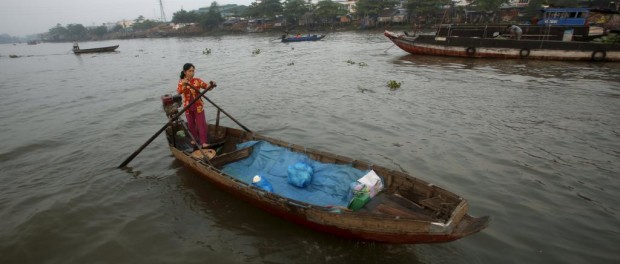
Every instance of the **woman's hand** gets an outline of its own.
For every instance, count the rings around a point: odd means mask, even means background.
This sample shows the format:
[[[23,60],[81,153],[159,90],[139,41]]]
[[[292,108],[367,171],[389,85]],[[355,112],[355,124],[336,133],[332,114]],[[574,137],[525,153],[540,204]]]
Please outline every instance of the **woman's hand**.
[[[182,89],[185,91],[191,90],[190,89],[190,87],[188,85],[189,83],[187,79],[184,79],[181,81],[184,88]]]
[[[208,90],[210,90],[214,89],[217,85],[214,81],[210,81],[209,83]]]

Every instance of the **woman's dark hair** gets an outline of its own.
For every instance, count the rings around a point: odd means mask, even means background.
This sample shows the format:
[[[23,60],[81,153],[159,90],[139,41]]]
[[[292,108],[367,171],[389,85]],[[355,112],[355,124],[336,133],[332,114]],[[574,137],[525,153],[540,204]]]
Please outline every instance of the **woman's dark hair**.
[[[191,63],[187,63],[183,65],[183,71],[181,71],[180,75],[180,79],[184,79],[185,77],[185,73],[183,73],[193,67],[195,68],[193,64]]]

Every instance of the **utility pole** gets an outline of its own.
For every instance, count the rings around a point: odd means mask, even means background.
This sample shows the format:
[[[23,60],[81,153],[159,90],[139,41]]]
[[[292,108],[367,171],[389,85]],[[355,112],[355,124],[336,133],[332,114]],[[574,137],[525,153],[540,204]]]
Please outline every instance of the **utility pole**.
[[[166,22],[167,21],[166,18],[164,11],[162,0],[159,0],[160,10],[160,19],[162,22]]]

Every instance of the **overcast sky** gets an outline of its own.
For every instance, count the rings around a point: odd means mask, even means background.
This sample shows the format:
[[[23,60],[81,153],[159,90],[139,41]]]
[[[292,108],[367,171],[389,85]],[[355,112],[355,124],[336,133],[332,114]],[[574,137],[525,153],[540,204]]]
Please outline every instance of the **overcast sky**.
[[[59,23],[63,26],[70,24],[81,24],[85,26],[97,26],[109,22],[116,22],[122,20],[134,20],[141,15],[148,19],[160,19],[160,9],[159,0],[0,0],[0,34],[8,34],[12,36],[24,36],[32,34],[43,33],[54,27]],[[165,15],[169,22],[172,17],[173,13],[183,9],[188,11],[210,6],[213,0],[162,0]],[[220,5],[230,4],[249,5],[255,0],[221,0],[216,2]]]

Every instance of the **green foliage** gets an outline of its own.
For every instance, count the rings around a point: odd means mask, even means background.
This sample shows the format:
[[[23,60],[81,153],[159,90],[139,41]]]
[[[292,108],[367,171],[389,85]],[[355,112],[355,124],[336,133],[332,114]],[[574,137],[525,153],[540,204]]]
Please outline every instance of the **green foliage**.
[[[261,11],[258,3],[256,2],[252,2],[249,7],[244,11],[243,16],[248,17],[260,17],[261,15]]]
[[[475,0],[472,2],[472,6],[475,6],[475,9],[481,11],[495,11],[499,10],[500,5],[501,5],[508,2],[508,0]]]
[[[102,26],[97,27],[93,29],[89,30],[89,34],[95,35],[99,37],[101,37],[107,33],[108,32],[107,27],[102,25]]]
[[[134,30],[138,31],[147,30],[155,27],[163,23],[156,21],[147,19],[145,20],[141,15],[139,18],[135,20],[135,23],[131,26]]]
[[[252,52],[253,55],[257,55],[260,54],[261,50],[258,48],[257,48],[253,51]]]
[[[402,84],[402,82],[398,82],[394,80],[391,80],[387,82],[387,86],[391,89],[389,90],[396,90],[400,88]]]
[[[14,43],[19,41],[19,38],[10,36],[9,34],[0,34],[0,43]]]
[[[443,6],[450,4],[450,0],[408,0],[406,6],[407,10],[412,14],[418,15],[430,15],[435,14],[439,11],[443,10]]]
[[[83,25],[79,24],[70,24],[68,25],[67,26],[68,37],[69,39],[78,40],[82,40],[86,38],[88,34],[88,31]]]
[[[115,25],[113,29],[112,28],[112,32],[119,32],[123,30],[124,30],[124,29],[122,25]]]
[[[263,7],[264,16],[268,18],[275,18],[277,14],[278,15],[282,13],[283,9],[282,5],[279,0],[264,0],[260,3]]]
[[[218,5],[216,1],[213,1],[210,6],[209,10],[205,15],[201,16],[201,20],[200,22],[203,27],[209,29],[217,28],[224,20],[219,9]]]
[[[583,1],[577,0],[546,0],[548,1],[544,1],[551,6],[562,7],[580,7]]]
[[[278,15],[282,13],[283,7],[279,0],[264,0],[258,4],[255,2],[251,4],[244,14],[249,17],[260,18],[264,17],[273,19]]]
[[[283,7],[283,12],[287,21],[294,25],[297,25],[299,20],[304,14],[310,10],[306,5],[304,0],[285,0]]]
[[[140,15],[137,19],[134,20],[134,23],[142,23],[144,20],[145,22],[145,20],[144,16]]]
[[[60,24],[57,24],[56,27],[49,29],[48,34],[49,32],[50,40],[56,41],[63,40],[67,39],[68,33],[67,29]]]
[[[392,8],[400,2],[394,0],[359,0],[356,4],[356,8],[357,12],[360,16],[364,16],[373,17],[378,16],[384,9],[388,8]]]
[[[353,65],[351,64],[356,64],[356,62],[355,62],[350,59],[346,61],[347,63]]]
[[[600,37],[593,40],[592,41],[592,42],[599,43],[613,44],[614,43],[620,43],[620,34],[617,34],[613,33],[606,36]]]
[[[85,40],[88,35],[88,31],[83,25],[79,24],[69,24],[66,28],[59,24],[58,23],[56,27],[52,28],[47,32],[49,32],[50,40],[55,41],[60,41]]]
[[[528,6],[524,8],[523,12],[524,14],[524,18],[526,19],[530,19],[535,17],[539,17],[541,14],[541,10],[543,9],[543,5],[545,1],[546,0],[530,0]]]
[[[330,0],[320,0],[316,6],[315,15],[318,18],[322,20],[332,22],[332,23],[336,21],[337,16],[346,15],[347,11],[345,6],[334,2]]]
[[[180,10],[180,11],[174,13],[171,22],[174,23],[198,23],[200,19],[200,15],[198,12],[194,11],[188,12],[184,10]]]
[[[207,48],[205,48],[205,50],[203,52],[204,55],[208,55],[211,54],[211,49]]]
[[[224,20],[224,19],[221,13],[220,8],[217,2],[213,1],[208,9],[207,13],[200,13],[196,11],[192,11],[190,12],[183,10],[174,13],[171,22],[176,23],[198,23],[206,29],[210,29],[217,28]]]

